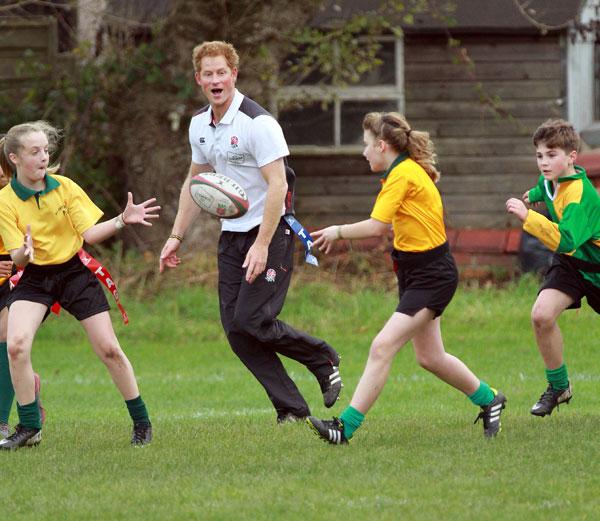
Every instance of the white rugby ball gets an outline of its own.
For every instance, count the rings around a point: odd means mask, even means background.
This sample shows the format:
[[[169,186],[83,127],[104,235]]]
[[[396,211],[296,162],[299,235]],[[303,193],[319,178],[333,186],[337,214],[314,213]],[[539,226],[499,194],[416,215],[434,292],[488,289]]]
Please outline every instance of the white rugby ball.
[[[189,186],[191,197],[198,206],[205,211],[220,218],[231,219],[238,218],[242,216],[248,211],[249,203],[245,190],[236,182],[230,178],[222,174],[216,173],[201,173],[192,177]]]

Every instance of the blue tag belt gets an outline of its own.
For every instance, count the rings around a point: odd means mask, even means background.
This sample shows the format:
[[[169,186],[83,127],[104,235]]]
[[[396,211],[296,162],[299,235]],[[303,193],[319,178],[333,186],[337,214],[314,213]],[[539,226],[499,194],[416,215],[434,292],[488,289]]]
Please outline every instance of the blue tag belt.
[[[313,242],[314,242],[308,231],[298,222],[292,214],[288,214],[283,216],[284,219],[288,225],[303,243],[305,251],[305,261],[314,266],[318,266],[318,259],[312,254],[311,250]]]

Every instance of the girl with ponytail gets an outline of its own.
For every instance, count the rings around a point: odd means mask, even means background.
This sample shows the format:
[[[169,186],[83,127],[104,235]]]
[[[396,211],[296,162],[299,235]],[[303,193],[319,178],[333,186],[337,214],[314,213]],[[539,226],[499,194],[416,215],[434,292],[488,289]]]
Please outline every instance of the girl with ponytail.
[[[323,439],[333,444],[347,443],[379,396],[386,382],[396,353],[411,340],[418,364],[464,394],[481,409],[476,420],[483,419],[484,436],[493,437],[500,431],[500,416],[506,401],[505,396],[477,378],[463,362],[445,351],[441,334],[440,317],[455,293],[458,283],[458,272],[447,242],[441,196],[435,185],[441,174],[435,167],[436,155],[428,133],[412,129],[400,113],[368,113],[363,120],[364,155],[373,172],[381,172],[381,187],[369,219],[354,223],[332,226],[313,232],[314,245],[328,253],[334,241],[341,239],[358,239],[386,235],[393,230],[394,245],[392,257],[399,288],[399,303],[395,311],[372,342],[366,366],[349,405],[338,418],[323,420],[311,416],[307,420],[310,427]]]

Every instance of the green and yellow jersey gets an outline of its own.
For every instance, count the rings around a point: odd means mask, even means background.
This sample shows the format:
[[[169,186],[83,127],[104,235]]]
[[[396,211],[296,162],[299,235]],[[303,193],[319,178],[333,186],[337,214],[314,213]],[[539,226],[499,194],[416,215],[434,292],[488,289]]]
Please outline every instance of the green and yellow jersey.
[[[536,186],[529,191],[529,203],[545,202],[552,220],[530,209],[523,225],[523,229],[540,240],[543,244],[556,253],[568,255],[580,260],[600,266],[600,196],[582,168],[575,165],[575,174],[558,178],[556,188],[541,175]],[[580,270],[584,277],[595,285],[600,287],[600,273],[591,273]]]
[[[424,169],[406,154],[402,154],[393,162],[388,171],[384,173],[381,180],[382,186],[371,213],[372,218],[382,222],[392,224],[394,235],[394,249],[409,252],[420,252],[430,250],[445,243],[447,239],[443,217],[443,206],[440,194],[436,186]]]
[[[14,176],[9,184],[0,191],[0,234],[7,252],[22,247],[27,225],[31,225],[31,232],[35,254],[33,263],[39,265],[60,264],[69,260],[79,251],[83,244],[82,234],[95,224],[103,213],[76,183],[64,176],[45,174],[46,188],[37,192],[24,186]]]

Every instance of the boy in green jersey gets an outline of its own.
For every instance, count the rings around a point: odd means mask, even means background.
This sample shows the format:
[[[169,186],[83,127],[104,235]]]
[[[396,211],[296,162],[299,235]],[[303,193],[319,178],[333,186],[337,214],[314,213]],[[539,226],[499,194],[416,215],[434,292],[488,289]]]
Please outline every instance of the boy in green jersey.
[[[568,403],[572,397],[572,390],[563,356],[563,340],[557,320],[563,310],[581,308],[581,298],[586,297],[589,305],[600,314],[600,196],[586,175],[585,170],[575,164],[580,142],[579,136],[571,124],[563,120],[548,120],[535,131],[533,138],[540,175],[537,185],[523,194],[523,201],[512,197],[506,203],[507,212],[516,215],[523,223],[523,229],[536,237],[554,253],[553,261],[545,276],[532,312],[532,322],[539,350],[545,364],[548,387],[531,409],[532,414],[538,416],[550,415],[555,407],[562,403]],[[525,206],[524,202],[530,204],[544,202],[549,210],[551,220]]]

